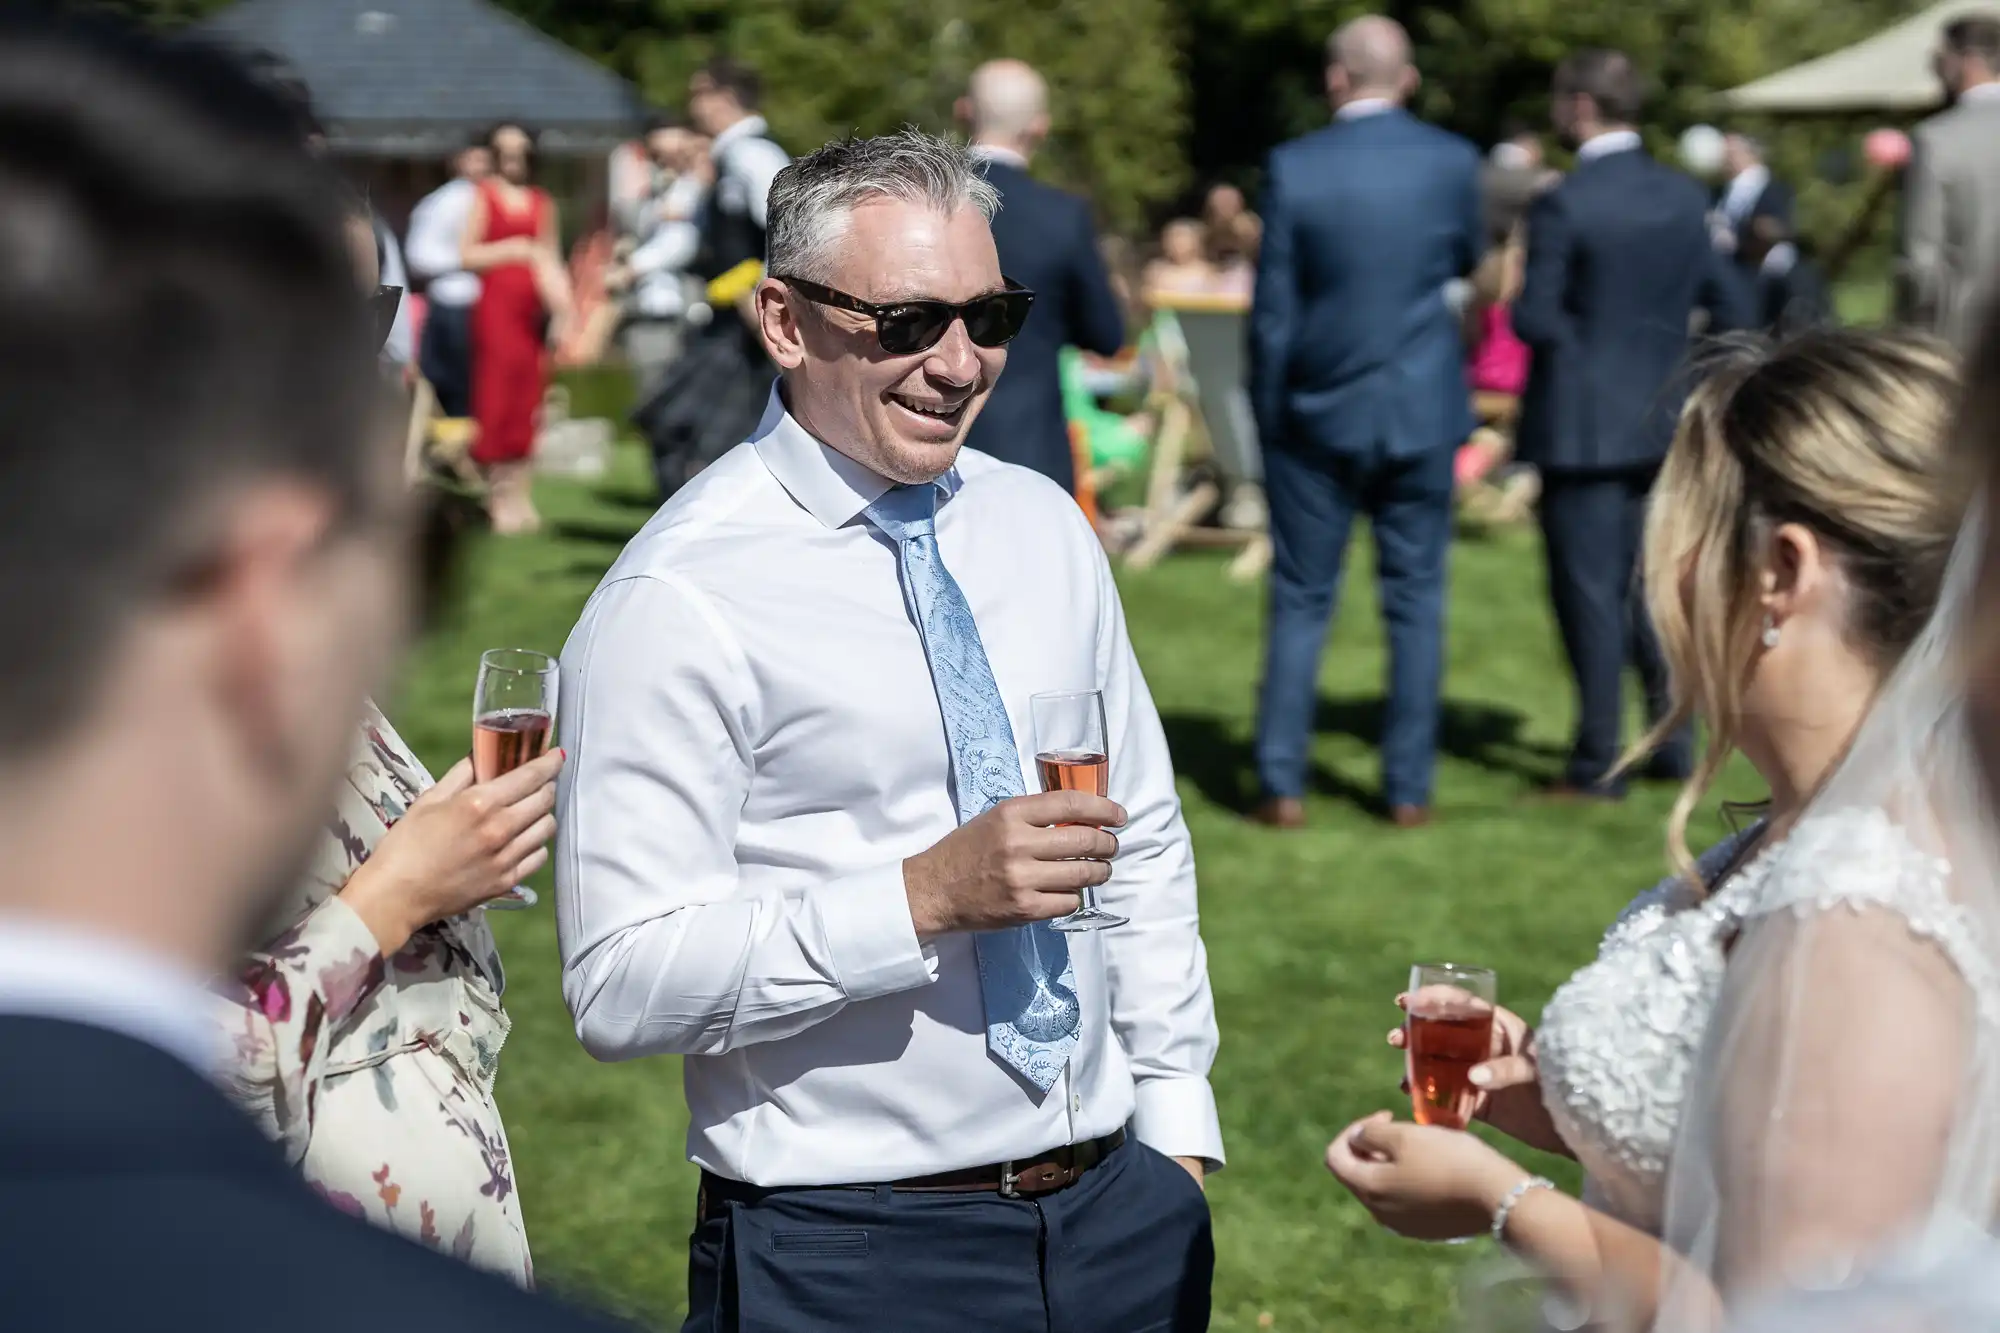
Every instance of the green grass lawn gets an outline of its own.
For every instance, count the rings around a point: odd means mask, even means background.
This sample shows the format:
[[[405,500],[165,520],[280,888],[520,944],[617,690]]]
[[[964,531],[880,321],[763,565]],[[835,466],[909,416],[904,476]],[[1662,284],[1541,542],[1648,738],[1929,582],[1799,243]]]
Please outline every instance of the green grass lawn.
[[[1452,565],[1450,644],[1436,826],[1410,834],[1386,828],[1358,808],[1377,788],[1374,746],[1383,653],[1364,541],[1359,545],[1324,669],[1309,831],[1283,836],[1243,823],[1262,591],[1227,581],[1221,560],[1188,555],[1122,581],[1131,629],[1171,739],[1200,866],[1204,927],[1224,1043],[1214,1074],[1231,1164],[1212,1184],[1218,1251],[1216,1330],[1433,1330],[1451,1327],[1461,1266],[1492,1257],[1487,1244],[1435,1248],[1382,1234],[1320,1165],[1329,1136],[1358,1115],[1398,1104],[1399,1061],[1382,1042],[1409,962],[1445,957],[1497,966],[1505,1002],[1532,1015],[1566,974],[1590,955],[1602,926],[1630,895],[1659,877],[1667,789],[1642,789],[1622,808],[1554,809],[1523,801],[1535,783],[1556,773],[1569,722],[1570,692],[1543,597],[1539,546],[1529,531],[1460,542]],[[499,1082],[538,1266],[546,1284],[609,1303],[662,1327],[679,1320],[695,1175],[682,1156],[685,1118],[677,1059],[599,1066],[576,1045],[561,997],[553,915],[544,908],[495,916],[509,971],[513,1028]],[[477,652],[499,644],[558,650],[597,577],[652,508],[644,461],[629,445],[604,486],[546,483],[540,492],[551,530],[531,540],[480,539],[468,550],[457,608],[418,648],[392,715],[434,769],[464,753]]]

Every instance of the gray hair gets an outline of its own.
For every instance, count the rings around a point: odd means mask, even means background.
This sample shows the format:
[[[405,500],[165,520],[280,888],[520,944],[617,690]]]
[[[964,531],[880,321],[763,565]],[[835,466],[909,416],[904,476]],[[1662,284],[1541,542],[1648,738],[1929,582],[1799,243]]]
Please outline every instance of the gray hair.
[[[966,145],[907,127],[892,135],[836,140],[785,167],[772,183],[767,204],[767,272],[825,283],[833,270],[835,248],[856,205],[879,197],[928,206],[946,216],[969,204],[990,221],[999,208],[999,195]]]

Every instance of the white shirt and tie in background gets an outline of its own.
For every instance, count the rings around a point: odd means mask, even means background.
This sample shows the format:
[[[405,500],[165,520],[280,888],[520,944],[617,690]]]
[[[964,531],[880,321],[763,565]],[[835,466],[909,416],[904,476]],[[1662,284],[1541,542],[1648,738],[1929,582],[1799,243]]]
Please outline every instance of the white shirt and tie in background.
[[[465,229],[477,189],[473,181],[458,176],[420,200],[412,212],[407,234],[406,253],[411,274],[424,283],[427,311],[418,357],[419,367],[436,392],[441,410],[448,417],[470,416],[471,366],[471,312],[482,290],[479,276],[463,268],[461,252]]]

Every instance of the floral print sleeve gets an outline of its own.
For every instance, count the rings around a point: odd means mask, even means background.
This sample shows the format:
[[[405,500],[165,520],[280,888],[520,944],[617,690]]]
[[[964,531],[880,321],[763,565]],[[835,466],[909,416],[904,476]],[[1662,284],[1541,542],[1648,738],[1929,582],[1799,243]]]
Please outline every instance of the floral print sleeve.
[[[427,925],[386,963],[373,935],[338,893],[432,780],[386,719],[370,707],[307,871],[272,916],[271,936],[218,981],[215,1005],[233,1059],[220,1080],[332,1206],[523,1285],[532,1285],[533,1272],[505,1130],[493,1093],[509,1024],[501,999],[506,977],[482,910]]]
[[[234,1046],[225,1085],[232,1096],[284,1150],[288,1160],[296,1165],[304,1156],[313,1131],[320,1088],[333,1047],[333,1034],[384,981],[386,965],[372,932],[338,896],[326,898],[289,929],[250,955],[232,983],[219,988]]]

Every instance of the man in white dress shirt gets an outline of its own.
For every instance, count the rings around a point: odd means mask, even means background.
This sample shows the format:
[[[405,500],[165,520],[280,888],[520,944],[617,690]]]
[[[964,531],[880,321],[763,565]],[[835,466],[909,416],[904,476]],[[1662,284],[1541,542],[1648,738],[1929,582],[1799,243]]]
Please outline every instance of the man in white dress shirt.
[[[676,495],[629,545],[594,595],[566,648],[558,890],[565,991],[583,1044],[601,1060],[684,1054],[692,1159],[705,1170],[690,1261],[690,1330],[991,1329],[1205,1329],[1212,1253],[1201,1179],[1224,1152],[1207,1074],[1217,1046],[1189,845],[1161,725],[1129,643],[1116,587],[1086,518],[1054,482],[960,446],[1000,372],[1027,302],[1004,284],[988,222],[995,195],[963,148],[909,131],[832,144],[782,172],[770,193],[768,274],[755,292],[762,340],[782,376],[757,432]],[[1080,793],[1031,795],[1032,694],[1093,687],[1104,692],[1112,801]],[[1131,923],[1095,933],[1060,934],[1047,927],[1100,883],[1102,904]]]
[[[441,411],[448,417],[461,418],[471,416],[471,312],[482,290],[479,275],[463,269],[462,242],[478,183],[492,171],[492,153],[484,134],[462,148],[453,161],[454,177],[422,199],[412,211],[405,250],[409,271],[424,287],[428,308],[419,348],[419,368],[435,390]]]

